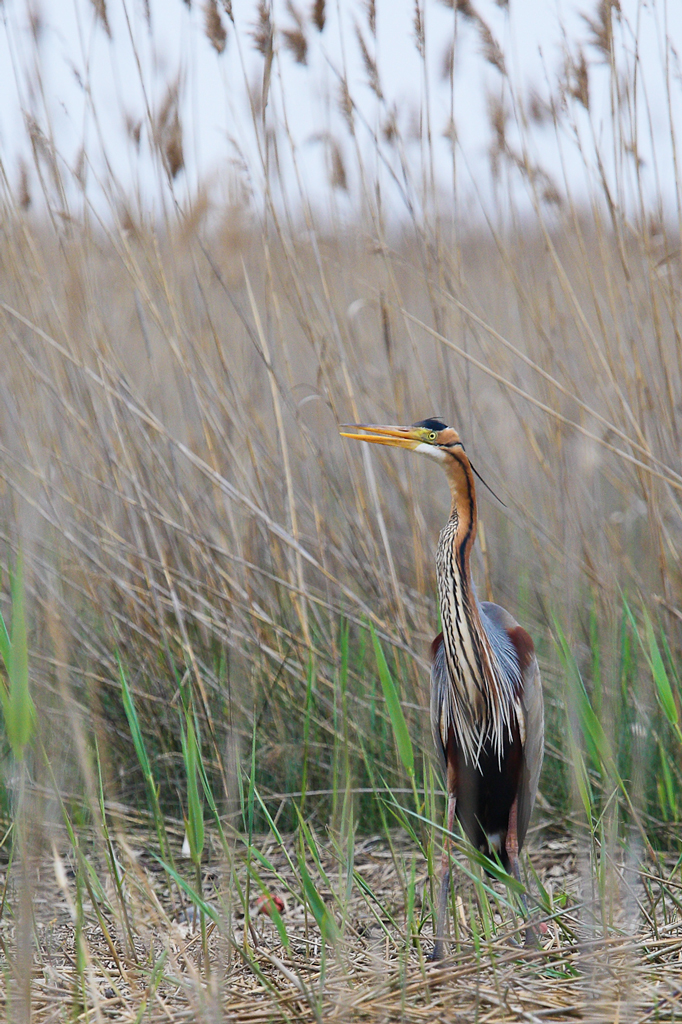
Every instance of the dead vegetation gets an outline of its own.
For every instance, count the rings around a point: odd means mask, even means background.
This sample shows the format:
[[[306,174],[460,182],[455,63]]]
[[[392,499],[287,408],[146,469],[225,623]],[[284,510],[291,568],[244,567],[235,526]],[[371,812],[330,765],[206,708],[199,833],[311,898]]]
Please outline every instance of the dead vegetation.
[[[345,65],[331,70],[334,114],[312,137],[330,181],[324,205],[305,178],[282,83],[287,61],[311,76],[334,23],[328,5],[253,6],[245,29],[224,1],[197,10],[208,61],[243,61],[242,103],[250,118],[250,139],[233,138],[228,180],[185,188],[194,167],[183,75],[172,68],[145,110],[120,112],[132,160],[151,161],[161,190],[154,210],[116,177],[114,160],[94,186],[100,151],[84,151],[71,170],[39,99],[25,114],[29,158],[3,177],[0,259],[0,531],[10,571],[22,560],[25,596],[4,572],[0,608],[12,650],[22,649],[16,625],[26,609],[31,698],[30,741],[16,747],[5,717],[0,945],[8,1020],[102,1020],[671,1020],[679,1017],[680,871],[676,855],[682,818],[680,705],[682,346],[679,218],[669,192],[652,192],[637,117],[649,123],[624,9],[603,3],[585,19],[586,37],[568,40],[549,89],[518,87],[493,14],[470,2],[450,4],[452,33],[435,75],[453,100],[445,118],[428,88],[405,110],[382,75],[381,10],[368,3],[350,33],[362,86]],[[549,929],[543,949],[528,955],[511,943],[519,922],[511,893],[461,860],[461,889],[453,905],[453,950],[444,969],[429,967],[433,864],[441,845],[441,791],[430,764],[427,657],[435,626],[433,551],[447,503],[428,470],[344,447],[336,431],[341,421],[410,421],[437,414],[456,424],[476,466],[498,498],[481,489],[483,525],[475,566],[481,594],[498,598],[529,626],[539,651],[547,705],[547,744],[540,802],[544,829],[532,839],[529,884]],[[474,47],[496,82],[486,101],[493,208],[477,220],[460,176],[467,139],[454,118],[463,47]],[[370,628],[385,651],[416,753],[414,774],[405,768],[382,697]],[[591,189],[577,200],[567,161],[562,174],[545,162],[532,132],[552,130],[573,146]],[[427,85],[433,60],[429,5],[417,4],[408,26]],[[599,135],[595,93],[601,74],[612,75],[610,135]],[[118,10],[110,1],[95,6],[96,30],[117,41]],[[676,181],[675,137],[657,156],[659,179]],[[285,900],[280,921],[256,911],[273,892]],[[443,145],[453,165],[450,193],[443,183]],[[193,838],[190,859],[178,855],[186,826]],[[664,99],[673,109],[679,84],[669,76]],[[243,53],[259,54],[254,76]]]
[[[417,932],[405,947],[410,914],[395,876],[413,878],[417,909],[430,882],[426,862],[415,860],[413,843],[407,836],[393,835],[390,847],[382,836],[363,837],[352,852],[352,869],[362,877],[365,893],[358,885],[336,921],[345,934],[322,949],[321,936],[311,913],[284,888],[298,884],[289,867],[297,842],[286,836],[282,845],[264,838],[260,848],[275,870],[262,876],[271,894],[281,894],[288,942],[284,946],[273,922],[252,897],[248,927],[242,909],[235,906],[233,872],[246,876],[241,856],[226,865],[217,842],[211,842],[204,870],[204,896],[218,913],[220,922],[209,927],[210,970],[202,957],[201,935],[190,907],[168,886],[161,867],[148,850],[148,833],[130,830],[116,844],[127,902],[127,929],[113,909],[113,889],[92,904],[92,891],[79,893],[76,869],[63,836],[49,859],[31,863],[34,924],[39,939],[33,966],[32,1020],[68,1019],[88,1013],[119,1020],[195,1020],[227,1013],[233,1021],[337,1019],[347,1021],[392,1019],[398,1006],[403,1020],[528,1020],[673,1020],[679,1005],[680,992],[674,981],[681,946],[679,907],[667,902],[660,881],[676,864],[643,864],[641,875],[619,862],[611,879],[621,891],[612,903],[619,908],[604,935],[599,904],[590,890],[589,866],[581,862],[580,843],[564,835],[537,829],[530,857],[541,881],[567,903],[538,951],[515,946],[515,932],[504,928],[489,936],[472,932],[470,914],[476,899],[472,885],[458,885],[456,937],[450,957],[441,965],[426,964],[431,937]],[[320,846],[321,865],[334,890],[343,888],[347,865],[332,844]],[[327,890],[318,875],[319,893],[329,908],[335,908],[339,893]],[[0,934],[4,943],[14,942],[16,925],[6,918]],[[84,961],[83,988],[75,983],[74,964]],[[100,862],[100,879],[106,877],[106,863]],[[17,1006],[10,987],[10,1010]],[[666,925],[651,925],[665,916]]]

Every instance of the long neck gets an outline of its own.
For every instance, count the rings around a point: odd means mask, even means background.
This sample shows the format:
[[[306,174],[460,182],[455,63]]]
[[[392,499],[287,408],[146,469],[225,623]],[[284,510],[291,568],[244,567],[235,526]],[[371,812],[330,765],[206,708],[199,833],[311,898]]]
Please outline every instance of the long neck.
[[[445,467],[451,492],[452,502],[449,520],[441,532],[437,555],[437,573],[445,646],[449,661],[456,661],[458,665],[465,665],[474,656],[472,671],[478,667],[479,644],[475,642],[480,628],[480,624],[470,572],[470,557],[476,535],[477,515],[475,488],[471,466],[464,451],[451,456]],[[470,702],[477,705],[476,695],[470,691]]]
[[[470,555],[475,541],[477,530],[477,506],[475,486],[472,468],[468,458],[462,450],[451,457],[445,466],[451,493],[452,502],[449,524],[451,534],[453,569],[459,572],[464,586],[470,587]]]
[[[476,537],[477,511],[473,472],[465,452],[458,452],[445,467],[452,495],[451,516],[441,532],[437,554],[437,571],[445,653],[450,681],[449,710],[459,738],[470,761],[477,764],[482,744],[491,739],[500,755],[503,741],[505,713],[498,698],[502,692],[499,682],[499,665],[482,622],[470,572],[470,555]]]

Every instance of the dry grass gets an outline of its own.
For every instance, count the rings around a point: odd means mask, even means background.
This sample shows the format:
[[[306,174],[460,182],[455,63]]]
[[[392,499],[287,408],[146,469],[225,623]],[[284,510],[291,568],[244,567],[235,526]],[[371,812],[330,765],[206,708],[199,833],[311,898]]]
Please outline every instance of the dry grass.
[[[140,120],[126,113],[131,154],[153,153],[166,207],[159,219],[113,178],[98,182],[107,210],[93,204],[82,164],[69,172],[39,109],[26,120],[34,163],[22,164],[15,191],[5,182],[0,253],[0,532],[11,567],[22,549],[30,629],[30,687],[38,713],[25,763],[4,744],[3,809],[8,826],[0,930],[11,1019],[232,1019],[667,1020],[676,1016],[680,946],[678,848],[682,815],[680,753],[682,330],[679,218],[664,196],[639,190],[631,111],[648,123],[617,4],[600,4],[589,20],[591,50],[570,39],[551,94],[521,96],[508,76],[509,57],[475,5],[458,2],[446,75],[455,90],[459,31],[474,32],[500,86],[489,103],[491,168],[498,181],[498,205],[482,223],[462,216],[457,167],[465,158],[453,121],[447,123],[455,186],[445,198],[432,170],[440,152],[428,92],[410,128],[391,100],[376,53],[376,13],[369,3],[353,38],[376,105],[374,121],[343,67],[337,83],[341,123],[319,127],[330,176],[328,211],[322,217],[302,180],[296,203],[277,168],[296,163],[280,78],[281,62],[313,63],[327,13],[290,6],[281,26],[261,3],[242,37],[229,5],[211,2],[200,12],[210,60],[253,46],[263,58],[258,88],[244,76],[256,149],[240,151],[243,186],[220,206],[204,181],[185,205],[177,198],[189,154],[182,76],[170,76],[159,106]],[[504,505],[480,488],[483,526],[475,561],[479,590],[512,610],[536,639],[545,688],[548,738],[539,809],[556,832],[534,838],[531,860],[548,892],[543,913],[553,918],[545,950],[528,956],[509,944],[517,922],[503,887],[486,896],[480,876],[465,886],[456,944],[446,970],[427,968],[434,860],[439,850],[440,794],[429,764],[427,651],[437,623],[433,553],[448,498],[429,466],[348,446],[337,437],[341,421],[410,422],[436,413],[458,426],[473,461]],[[182,900],[202,904],[196,875],[174,866],[188,804],[188,722],[200,730],[202,775],[228,839],[212,832],[201,888],[216,913],[207,965],[202,942],[178,917]],[[419,758],[414,780],[401,763],[381,696],[367,623],[382,639]],[[593,190],[585,203],[534,157],[533,132],[549,128],[574,142]],[[596,57],[613,80],[611,141],[601,145],[590,87]],[[253,912],[255,894],[273,881],[288,894],[281,934]],[[139,717],[151,784],[123,703],[120,659]],[[418,4],[412,30],[427,75],[429,21]],[[8,625],[16,614],[4,577],[0,611]],[[98,31],[115,32],[112,8],[100,3]],[[665,152],[658,173],[679,184],[675,161]]]
[[[374,897],[370,902],[357,885],[337,921],[345,934],[322,953],[320,934],[312,917],[282,886],[298,883],[288,864],[296,855],[296,839],[264,840],[261,850],[277,871],[262,879],[286,900],[282,916],[289,940],[284,946],[272,921],[251,902],[251,925],[244,940],[244,913],[234,906],[232,870],[214,841],[204,873],[205,896],[221,917],[209,933],[210,972],[202,959],[200,932],[174,893],[165,888],[163,873],[147,849],[148,834],[129,830],[117,843],[134,943],[130,942],[120,919],[103,898],[97,912],[87,894],[80,892],[65,835],[56,842],[54,862],[32,863],[35,928],[40,939],[34,964],[33,1019],[39,1021],[94,1015],[122,1020],[197,1020],[226,1012],[233,1021],[288,1020],[390,1020],[399,1012],[402,1020],[560,1021],[577,1018],[595,1021],[673,1019],[681,995],[675,983],[681,945],[679,909],[671,905],[666,908],[667,926],[651,930],[651,913],[661,913],[659,884],[646,883],[653,865],[643,865],[641,879],[623,863],[613,867],[619,892],[612,901],[617,910],[605,936],[576,839],[543,832],[533,842],[532,860],[544,884],[567,897],[570,909],[551,925],[542,950],[529,951],[514,945],[514,934],[496,914],[497,933],[486,937],[472,933],[468,916],[475,901],[471,886],[459,884],[456,946],[445,963],[431,966],[424,961],[430,944],[415,934],[411,946],[403,944],[410,920],[404,890],[395,880],[414,878],[417,908],[428,883],[427,864],[415,858],[411,839],[394,834],[391,848],[378,836],[363,838],[353,850],[352,865]],[[321,897],[333,909],[344,886],[348,863],[330,843],[320,847],[321,863],[335,891],[328,890],[318,875]],[[7,919],[2,928],[2,941],[12,943],[15,926]],[[82,985],[77,984],[74,965],[83,961]],[[246,873],[240,856],[235,865],[243,880]],[[100,862],[100,877],[106,877],[106,863]],[[655,874],[666,868],[659,860]]]

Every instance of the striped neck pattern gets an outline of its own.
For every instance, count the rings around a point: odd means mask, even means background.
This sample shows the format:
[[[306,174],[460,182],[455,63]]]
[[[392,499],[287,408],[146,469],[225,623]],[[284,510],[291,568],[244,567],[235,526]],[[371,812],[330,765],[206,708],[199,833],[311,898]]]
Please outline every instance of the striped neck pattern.
[[[448,473],[453,499],[450,519],[441,532],[437,553],[437,573],[445,655],[450,683],[446,705],[443,710],[469,762],[478,768],[482,749],[492,747],[500,764],[506,742],[510,741],[516,724],[523,735],[525,722],[520,702],[521,681],[517,658],[510,659],[508,651],[498,652],[485,629],[470,573],[469,560],[476,534],[477,515],[473,476],[466,455],[462,453]]]

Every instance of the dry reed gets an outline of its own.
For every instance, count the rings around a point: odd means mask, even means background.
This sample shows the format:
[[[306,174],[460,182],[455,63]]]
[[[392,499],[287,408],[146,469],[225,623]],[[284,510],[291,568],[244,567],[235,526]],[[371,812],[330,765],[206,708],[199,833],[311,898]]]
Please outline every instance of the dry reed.
[[[663,715],[654,648],[637,645],[650,615],[678,709],[677,664],[682,618],[680,237],[678,211],[642,189],[630,103],[638,69],[624,43],[629,27],[617,4],[601,3],[587,21],[591,38],[566,49],[554,92],[519,96],[501,42],[473,3],[455,2],[445,79],[455,89],[460,33],[475,31],[500,84],[487,105],[498,205],[486,221],[463,216],[457,166],[466,159],[451,109],[447,125],[455,187],[446,203],[437,184],[438,138],[427,87],[412,121],[390,98],[377,56],[377,10],[369,3],[353,37],[378,116],[371,120],[346,66],[336,70],[341,122],[320,127],[331,183],[323,217],[300,174],[280,72],[283,61],[308,64],[330,23],[324,2],[304,13],[290,3],[283,27],[264,1],[251,14],[250,35],[234,25],[231,4],[211,2],[202,11],[208,59],[225,60],[252,47],[263,56],[260,83],[244,78],[256,149],[237,149],[230,201],[220,207],[204,182],[184,207],[177,190],[188,168],[183,76],[170,77],[159,106],[126,121],[132,160],[154,151],[165,213],[154,221],[138,195],[122,193],[114,174],[98,182],[107,210],[91,201],[87,155],[72,174],[38,109],[25,117],[33,164],[21,163],[15,189],[3,175],[0,311],[4,329],[0,384],[0,532],[10,565],[23,549],[30,631],[31,688],[39,714],[22,812],[30,854],[4,866],[0,945],[6,966],[0,983],[14,1017],[155,1019],[455,1019],[673,1019],[680,992],[674,977],[680,946],[679,864],[654,851],[680,842],[682,787],[673,712]],[[546,689],[548,740],[541,804],[546,831],[531,855],[555,908],[548,949],[526,960],[509,944],[509,908],[501,902],[488,921],[476,884],[463,888],[459,939],[449,971],[426,971],[430,865],[438,840],[427,719],[428,645],[436,627],[433,552],[447,497],[427,467],[344,447],[337,434],[340,421],[412,421],[435,413],[456,424],[478,469],[505,505],[480,491],[484,527],[476,563],[481,587],[521,619],[536,639]],[[217,791],[229,844],[210,833],[208,965],[199,933],[187,928],[185,883],[173,874],[187,801],[180,740],[190,710],[201,730],[206,780]],[[366,650],[369,622],[390,654],[420,766],[426,824],[398,817],[412,837],[390,831],[391,797],[412,800]],[[593,190],[584,202],[537,157],[531,133],[544,127],[573,138]],[[166,818],[166,839],[154,834],[134,737],[122,703],[120,662],[130,682]],[[599,142],[590,81],[597,60],[613,78],[612,140],[620,172],[611,177]],[[257,885],[254,862],[292,901],[282,916],[291,944],[235,895]],[[585,774],[578,772],[568,737],[584,710],[585,692],[615,756],[584,735]],[[428,85],[428,5],[416,4],[412,32]],[[3,800],[9,827],[18,793],[7,754]],[[94,5],[100,32],[112,33],[112,4]],[[35,941],[33,987],[22,972]],[[374,854],[361,833],[370,827],[381,835]],[[8,585],[0,595],[2,617],[12,619]],[[678,185],[674,136],[667,171]],[[574,664],[587,689],[566,683]],[[336,922],[325,945],[325,905]],[[679,100],[672,75],[667,81],[670,108]],[[575,659],[561,660],[563,634]],[[278,821],[297,832],[278,840]],[[580,803],[586,779],[594,803]]]

